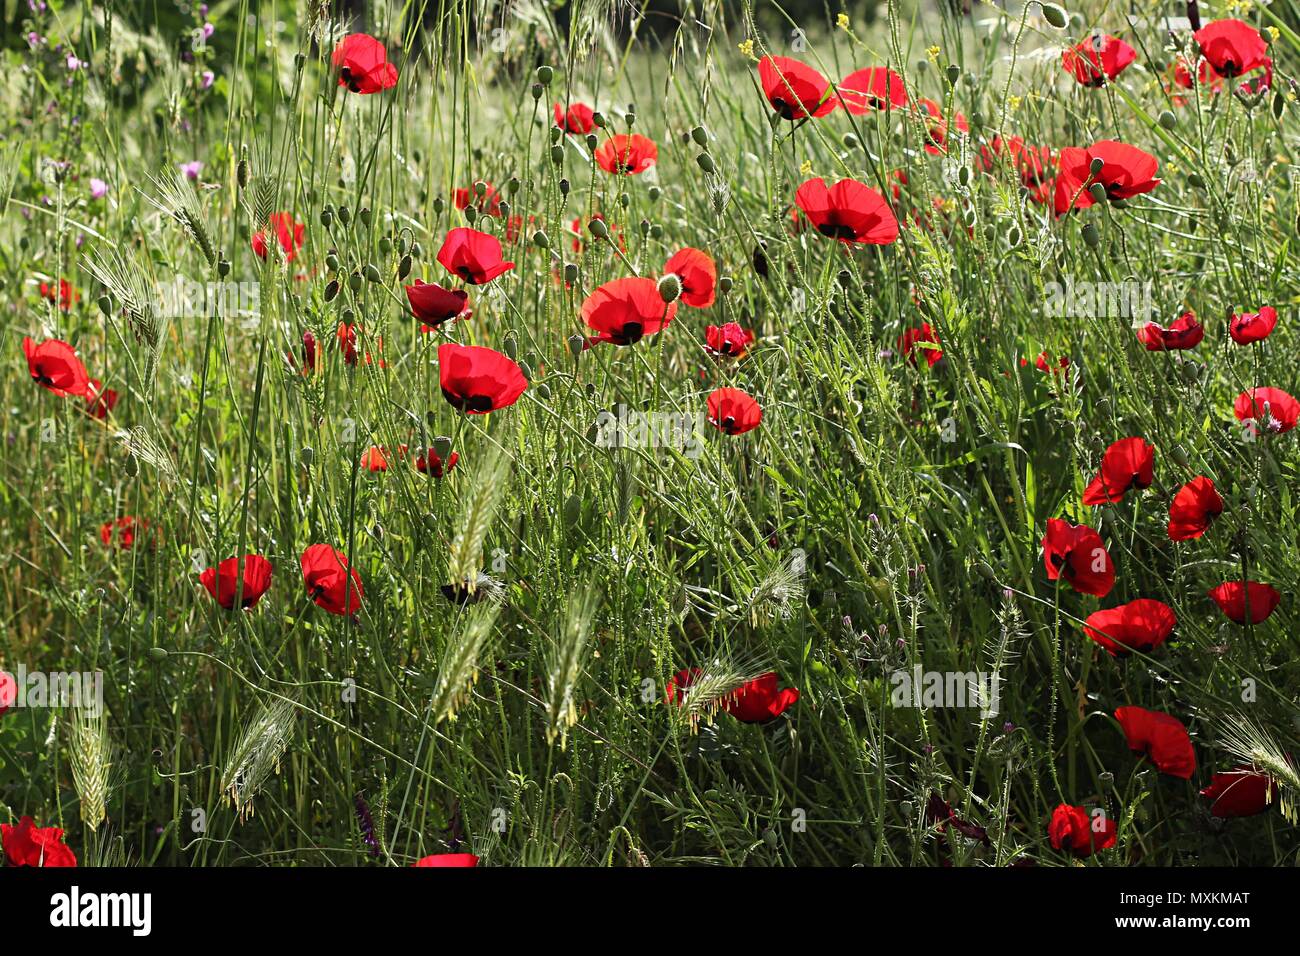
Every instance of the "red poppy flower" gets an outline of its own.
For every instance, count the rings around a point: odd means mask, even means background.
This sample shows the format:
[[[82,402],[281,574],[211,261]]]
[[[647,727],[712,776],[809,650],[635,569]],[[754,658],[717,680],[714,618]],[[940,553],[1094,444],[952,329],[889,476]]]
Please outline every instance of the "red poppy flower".
[[[656,144],[645,136],[638,134],[616,134],[605,141],[595,151],[594,158],[600,167],[611,174],[632,175],[640,175],[657,163],[658,152]]]
[[[855,115],[863,115],[872,110],[900,109],[906,106],[907,97],[902,78],[892,70],[882,67],[873,67],[856,71],[845,77],[839,85],[840,100],[847,111]]]
[[[937,335],[928,323],[922,323],[921,328],[911,328],[905,331],[898,341],[898,347],[903,356],[912,364],[916,364],[916,352],[921,352],[924,356],[928,367],[932,367],[943,359],[943,351],[939,348],[917,348],[918,343],[930,343],[937,347],[940,343]]]
[[[104,546],[108,547],[115,546],[122,550],[131,550],[136,542],[137,535],[143,536],[151,530],[150,522],[146,519],[138,519],[133,516],[127,515],[104,523],[100,529],[100,539]],[[152,537],[157,538],[156,531]]]
[[[1192,349],[1204,339],[1204,328],[1192,311],[1187,311],[1166,329],[1158,324],[1150,321],[1136,331],[1138,339],[1148,351],[1181,350]]]
[[[917,101],[916,105],[927,118],[927,141],[924,147],[927,152],[933,155],[941,155],[947,153],[947,138],[949,130],[949,122],[939,104],[929,98],[922,98]],[[969,132],[969,125],[965,116],[955,110],[951,121],[960,132]]]
[[[70,395],[89,398],[89,378],[84,366],[77,357],[74,349],[67,343],[53,338],[37,344],[29,337],[24,337],[22,345],[32,379],[56,396]]]
[[[1229,323],[1229,335],[1235,343],[1243,345],[1267,339],[1274,329],[1277,322],[1276,310],[1271,307],[1264,307],[1255,313],[1232,314]]]
[[[1103,455],[1100,471],[1084,491],[1083,502],[1086,506],[1120,501],[1130,488],[1144,489],[1150,486],[1153,480],[1154,447],[1140,437],[1130,437],[1112,443]]]
[[[1090,207],[1095,203],[1087,187],[1100,182],[1111,201],[1128,199],[1154,190],[1161,180],[1154,178],[1159,166],[1156,158],[1136,147],[1116,141],[1104,140],[1085,148],[1067,147],[1060,152],[1055,201],[1055,209],[1058,216],[1070,210]],[[1094,176],[1090,170],[1094,158],[1102,161],[1101,171]]]
[[[1102,597],[1109,593],[1115,582],[1115,571],[1112,561],[1097,532],[1086,525],[1072,525],[1061,519],[1048,519],[1046,533],[1042,541],[1045,564],[1049,580],[1055,581],[1062,576],[1077,592]]]
[[[668,680],[666,687],[666,693],[667,703],[681,706],[684,702],[689,688],[703,672],[701,668],[694,667],[681,670]]]
[[[383,472],[387,470],[388,466],[388,462],[384,450],[378,446],[370,446],[363,455],[360,462],[361,467],[371,472]]]
[[[1243,421],[1249,419],[1261,423],[1266,431],[1272,433],[1284,433],[1294,428],[1300,418],[1300,403],[1288,393],[1280,389],[1271,387],[1257,387],[1241,393],[1234,402],[1234,414],[1237,419]]]
[[[1100,87],[1108,80],[1113,80],[1136,59],[1136,51],[1122,39],[1109,35],[1098,35],[1090,38],[1062,51],[1062,63],[1065,70],[1073,75],[1077,82],[1085,86]]]
[[[305,376],[318,371],[320,357],[315,336],[309,328],[303,332],[302,341],[302,350],[303,360],[300,373]],[[299,367],[297,359],[290,349],[285,353],[290,366],[296,369]]]
[[[468,283],[477,285],[486,283],[515,267],[515,263],[503,261],[501,243],[495,236],[466,227],[459,227],[449,231],[436,257],[438,262]]]
[[[1089,638],[1103,647],[1114,657],[1125,657],[1133,650],[1149,653],[1166,641],[1176,624],[1176,616],[1171,608],[1158,600],[1140,598],[1119,606],[1094,612],[1085,621],[1084,631]]]
[[[622,346],[634,344],[644,336],[659,333],[675,316],[678,304],[664,302],[653,279],[641,277],[630,277],[610,281],[598,287],[583,302],[581,314],[586,325],[597,332],[596,340]]]
[[[414,461],[414,466],[419,472],[429,474],[437,479],[441,479],[447,473],[455,467],[459,459],[458,453],[452,451],[445,463],[431,447],[426,452],[418,453]]]
[[[1251,581],[1245,582],[1234,581],[1222,583],[1209,591],[1209,595],[1228,618],[1238,624],[1259,624],[1266,620],[1280,604],[1281,594],[1269,584]],[[1249,616],[1246,612],[1249,605]]]
[[[18,691],[16,679],[6,671],[0,670],[0,718],[16,704]]]
[[[999,157],[1007,155],[1020,176],[1022,184],[1035,202],[1045,203],[1052,193],[1056,164],[1056,159],[1049,147],[1036,147],[1025,144],[1021,137],[1015,136],[1005,139],[995,136],[991,143],[981,146],[977,162],[984,171],[992,172],[998,167]]]
[[[1190,779],[1196,768],[1195,753],[1187,731],[1181,722],[1170,715],[1133,706],[1121,706],[1113,714],[1124,731],[1129,748],[1133,751],[1145,754],[1160,772],[1183,779]]]
[[[663,273],[677,275],[681,284],[681,299],[684,304],[698,308],[706,308],[714,304],[717,273],[716,266],[712,257],[702,250],[689,247],[677,251],[664,265]]]
[[[730,359],[739,359],[744,357],[754,340],[754,333],[731,321],[722,326],[710,325],[706,327],[706,342],[705,347],[709,354],[717,358]]]
[[[1267,55],[1267,44],[1259,32],[1242,21],[1235,19],[1225,19],[1211,22],[1195,32],[1193,36],[1206,60],[1219,75],[1230,78],[1242,75],[1271,62]]]
[[[1251,766],[1239,765],[1230,771],[1213,773],[1210,784],[1200,791],[1201,796],[1211,801],[1211,815],[1220,818],[1244,817],[1263,813],[1277,798],[1278,791],[1277,784],[1266,774],[1257,772]]]
[[[763,723],[779,717],[785,710],[799,700],[800,692],[794,688],[778,689],[778,675],[774,672],[769,672],[745,684],[723,701],[722,709],[740,721],[748,723]]]
[[[92,417],[101,420],[105,420],[115,406],[119,397],[118,392],[112,389],[105,389],[101,381],[97,379],[89,379],[87,386],[86,394],[87,400],[86,413]]]
[[[1176,541],[1196,539],[1204,534],[1213,520],[1221,514],[1224,508],[1224,501],[1217,491],[1212,480],[1204,476],[1197,476],[1183,486],[1174,496],[1169,509],[1170,518],[1168,532],[1170,539]]]
[[[240,559],[232,557],[221,561],[216,568],[207,568],[200,575],[200,582],[222,608],[229,610],[233,608],[240,577]],[[270,586],[272,573],[272,563],[261,555],[249,554],[242,559],[242,577],[241,608],[248,609],[254,607]]]
[[[380,41],[366,34],[351,34],[344,37],[332,54],[332,64],[340,69],[338,85],[347,87],[352,92],[360,94],[373,94],[395,86],[398,80],[398,71],[392,63],[388,62],[386,49]]]
[[[57,302],[59,309],[65,312],[69,311],[72,305],[81,298],[79,293],[66,279],[60,278],[57,284],[57,293],[55,286],[45,282],[40,282],[39,291],[42,298],[52,302]]]
[[[1085,807],[1060,804],[1053,811],[1048,828],[1049,841],[1054,849],[1067,851],[1079,858],[1087,858],[1096,851],[1113,847],[1116,842],[1116,822],[1107,814],[1099,814],[1094,828],[1094,819]]]
[[[364,594],[360,579],[355,569],[350,569],[345,554],[326,544],[315,544],[306,548],[301,557],[301,565],[306,589],[313,602],[331,614],[343,616],[355,614],[360,608]]]
[[[887,244],[895,241],[899,232],[898,222],[888,204],[879,192],[856,180],[844,179],[828,187],[822,178],[805,181],[796,192],[795,203],[820,234],[848,243]]]
[[[464,290],[448,290],[435,283],[425,283],[417,278],[414,285],[404,286],[413,315],[430,328],[435,328],[447,321],[460,317],[467,311],[468,295]]]
[[[768,55],[759,63],[758,70],[763,93],[774,110],[785,120],[798,120],[807,117],[820,117],[834,111],[839,101],[830,95],[830,82],[813,68],[795,59]]]
[[[56,827],[36,827],[31,817],[23,815],[18,825],[0,824],[0,841],[3,845],[5,862],[10,866],[43,867],[77,867],[77,860],[73,851],[63,843],[64,831]]]
[[[528,382],[518,365],[504,355],[490,348],[444,343],[439,346],[438,357],[441,389],[446,400],[456,408],[469,414],[482,414],[512,405],[527,388]]]
[[[707,399],[708,416],[710,424],[729,435],[739,435],[758,427],[762,418],[762,409],[756,400],[740,389],[732,388],[719,388],[710,393]]]
[[[594,112],[591,107],[579,102],[572,102],[566,110],[561,103],[554,103],[555,125],[561,128],[565,133],[574,134],[586,134],[592,132],[595,127],[594,120]]]
[[[499,216],[501,208],[501,198],[491,183],[483,182],[471,188],[467,187],[457,187],[452,194],[454,207],[462,211],[472,204],[487,215]],[[483,190],[482,194],[477,193],[480,186]]]
[[[411,866],[425,868],[432,867],[478,867],[478,856],[468,853],[446,853],[425,856]]]
[[[1199,85],[1209,86],[1212,92],[1218,92],[1223,86],[1223,79],[1205,58],[1198,58],[1199,66],[1197,72]],[[1197,83],[1193,81],[1191,69],[1185,57],[1179,55],[1174,62],[1173,73],[1173,81],[1176,86],[1185,89],[1192,89]]]
[[[273,232],[285,257],[285,262],[292,262],[303,245],[306,224],[296,222],[291,212],[273,212],[269,218],[268,229],[260,230],[254,234],[251,240],[251,248],[259,258],[266,259],[268,252],[268,232]]]

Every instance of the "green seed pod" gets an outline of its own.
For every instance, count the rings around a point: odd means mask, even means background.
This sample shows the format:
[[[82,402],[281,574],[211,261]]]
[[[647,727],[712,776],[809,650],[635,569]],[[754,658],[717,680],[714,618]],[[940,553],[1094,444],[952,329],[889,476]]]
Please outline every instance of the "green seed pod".
[[[1199,174],[1194,172],[1189,172],[1186,178],[1188,185],[1196,189],[1204,190],[1206,186],[1205,182]]]
[[[562,163],[564,155],[563,147],[559,145],[555,145],[550,148],[550,156],[552,163],[559,165]]]
[[[1181,467],[1188,467],[1189,462],[1186,450],[1180,445],[1176,445],[1170,452],[1170,457],[1175,463]]]
[[[382,255],[386,256],[391,253],[393,246],[392,240],[388,237],[380,237],[378,244],[379,251]]]
[[[706,173],[711,174],[716,171],[716,165],[711,156],[707,153],[700,153],[696,159],[697,165]]]
[[[321,211],[319,217],[320,224],[327,229],[332,225],[333,219],[333,213],[330,207],[326,206]]]
[[[405,255],[409,250],[409,244],[407,238],[404,236],[398,235],[396,242],[396,247],[400,255]]]
[[[849,132],[843,135],[842,140],[842,144],[845,149],[853,150],[858,148],[860,143],[857,137],[853,133]]]
[[[521,182],[517,176],[511,176],[506,184],[506,188],[509,195],[513,196],[518,193],[521,186]]]
[[[579,495],[573,494],[568,497],[563,506],[563,516],[566,523],[570,527],[574,526],[579,522],[582,512],[582,500]]]
[[[594,111],[592,119],[595,126],[602,129],[606,128],[606,119],[601,111]]]
[[[729,293],[733,287],[734,281],[730,276],[724,276],[719,279],[718,286],[719,293],[725,294]]]
[[[531,382],[533,373],[530,363],[525,360],[521,360],[517,362],[519,368],[525,379]]]
[[[128,477],[135,478],[138,474],[139,470],[138,463],[134,455],[130,455],[126,458],[125,465],[125,471]]]
[[[423,254],[422,244],[418,241],[412,242],[411,251],[412,258],[420,259]]]
[[[303,446],[300,450],[299,459],[302,465],[306,467],[310,467],[314,461],[314,449],[310,446]]]
[[[404,255],[400,261],[399,266],[399,278],[405,280],[409,275],[412,268],[412,259],[410,255]]]
[[[339,270],[340,264],[337,254],[332,252],[327,255],[326,260],[327,269],[332,272],[336,272]]]
[[[452,445],[452,439],[447,436],[438,436],[434,438],[433,446],[434,450],[440,459],[446,460],[450,456]]]
[[[534,83],[531,87],[531,93],[534,100],[539,100],[544,92],[544,87],[539,83]]]
[[[608,226],[603,219],[593,218],[588,223],[588,229],[591,234],[598,238],[608,238],[609,234]]]
[[[537,67],[536,74],[537,81],[544,86],[549,86],[552,81],[553,75],[553,71],[551,67],[547,65]]]
[[[558,181],[558,186],[562,196],[568,196],[570,189],[570,183],[567,178],[563,178]]]
[[[950,86],[955,86],[959,81],[961,74],[960,68],[954,64],[948,66],[946,70],[946,77]]]
[[[441,215],[445,208],[445,203],[442,197],[440,196],[434,198],[432,206],[434,213],[438,215]]]
[[[631,195],[627,193],[624,193],[619,196],[619,202],[620,206],[626,209],[630,206],[632,199]]]
[[[1014,226],[1007,232],[1007,240],[1010,247],[1016,247],[1021,243],[1022,235],[1018,226]]]
[[[372,220],[372,213],[370,207],[362,207],[359,211],[358,216],[361,223],[368,228],[371,224]]]
[[[351,211],[347,205],[340,205],[337,210],[337,214],[340,222],[345,226],[349,224],[351,220]]]
[[[328,303],[333,301],[338,295],[340,288],[338,280],[331,280],[326,286],[324,292],[324,301]]]
[[[708,133],[706,129],[703,125],[697,125],[691,131],[690,136],[698,146],[705,147],[708,143]]]
[[[348,278],[348,287],[353,293],[358,292],[362,286],[363,281],[362,277],[359,273],[354,271]]]
[[[599,140],[597,136],[593,133],[588,133],[585,138],[585,140],[588,150],[593,152],[598,148]]]
[[[1274,93],[1271,105],[1272,114],[1275,119],[1280,119],[1284,113],[1286,104],[1285,99],[1280,91]]]
[[[550,243],[548,236],[543,230],[537,230],[532,237],[532,241],[535,246],[541,249],[549,249]]]
[[[1049,24],[1057,29],[1062,29],[1067,25],[1068,19],[1066,11],[1061,7],[1054,3],[1047,3],[1042,5],[1042,9],[1045,19]]]
[[[656,202],[662,197],[662,190],[657,186],[651,186],[647,192],[647,196],[651,202]]]
[[[663,228],[661,224],[657,223],[651,224],[649,233],[650,237],[657,240],[663,237]]]
[[[992,568],[985,562],[981,561],[976,563],[975,567],[978,574],[987,580],[992,581],[996,581],[996,575]]]
[[[1090,176],[1094,177],[1100,174],[1104,166],[1104,160],[1100,157],[1094,157],[1090,162],[1089,170]]]
[[[468,205],[462,210],[465,220],[469,223],[473,224],[477,220],[478,211],[476,207],[472,205]]]
[[[364,271],[365,279],[373,283],[378,283],[383,281],[379,270],[375,264],[370,263],[365,266]]]
[[[1160,126],[1167,131],[1171,131],[1175,129],[1177,125],[1177,119],[1174,113],[1169,110],[1164,110],[1159,114],[1158,121]]]
[[[231,263],[226,259],[222,258],[218,260],[217,269],[219,278],[226,278],[229,274],[231,270]]]
[[[549,142],[553,145],[559,143],[563,136],[563,129],[557,125],[552,125],[549,130]]]
[[[682,288],[680,279],[675,273],[668,273],[658,280],[657,287],[662,300],[666,303],[671,303],[675,301],[681,296]]]
[[[1094,202],[1099,203],[1105,202],[1107,198],[1105,186],[1100,183],[1094,183],[1087,189]]]
[[[508,220],[510,215],[511,205],[507,200],[501,200],[499,204],[500,219],[504,220]]]
[[[634,127],[636,120],[636,113],[628,111],[625,115],[625,122],[628,128],[630,129]]]
[[[564,267],[564,282],[570,286],[576,283],[578,279],[579,271],[577,264],[573,263],[566,263]]]
[[[583,336],[575,334],[569,337],[567,341],[568,350],[572,357],[577,358],[582,354],[585,344],[585,340]]]
[[[959,184],[964,187],[969,186],[971,175],[971,169],[968,165],[963,165],[959,168],[958,175]]]
[[[518,347],[516,339],[512,335],[507,337],[504,343],[504,351],[507,357],[513,361],[517,360],[518,354]]]
[[[1085,243],[1090,247],[1094,248],[1100,244],[1101,238],[1100,231],[1094,222],[1088,222],[1083,227],[1081,231],[1082,237]]]
[[[540,383],[537,387],[536,391],[539,397],[544,401],[548,401],[551,397],[551,393],[549,387],[546,383]]]
[[[154,646],[149,649],[148,654],[151,661],[158,663],[165,661],[168,656],[168,652],[164,647]]]

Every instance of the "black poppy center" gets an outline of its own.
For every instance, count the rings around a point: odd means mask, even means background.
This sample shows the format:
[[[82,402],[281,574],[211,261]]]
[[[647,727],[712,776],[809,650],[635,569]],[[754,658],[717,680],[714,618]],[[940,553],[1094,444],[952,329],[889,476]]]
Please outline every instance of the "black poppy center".
[[[611,339],[615,344],[624,345],[630,345],[635,343],[643,337],[644,333],[644,329],[642,323],[638,322],[627,322],[619,330],[611,335]]]
[[[772,104],[777,113],[784,119],[792,121],[795,117],[795,108],[780,97],[772,99]]]
[[[493,410],[493,401],[490,396],[482,395],[460,396],[443,388],[443,394],[447,401],[459,410],[475,412],[488,412]]]
[[[824,235],[832,238],[846,240],[854,240],[857,236],[857,231],[852,227],[847,225],[831,222],[826,222],[817,226],[818,231]]]

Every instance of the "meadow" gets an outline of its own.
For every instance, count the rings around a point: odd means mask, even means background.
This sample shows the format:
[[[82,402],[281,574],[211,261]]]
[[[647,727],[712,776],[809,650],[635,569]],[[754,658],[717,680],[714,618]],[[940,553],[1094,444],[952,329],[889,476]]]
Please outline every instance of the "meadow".
[[[1300,11],[1294,2],[922,4],[783,6],[775,2],[366,2],[360,14],[325,0],[151,4],[22,0],[0,84],[0,348],[4,443],[0,463],[0,839],[7,866],[1277,866],[1300,862],[1300,666],[1295,635],[1298,303]]]

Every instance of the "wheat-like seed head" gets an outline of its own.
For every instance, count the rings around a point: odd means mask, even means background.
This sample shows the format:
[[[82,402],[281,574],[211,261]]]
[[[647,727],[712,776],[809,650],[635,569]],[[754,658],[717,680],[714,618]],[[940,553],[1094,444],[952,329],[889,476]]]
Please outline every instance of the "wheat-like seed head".
[[[221,776],[220,787],[233,804],[242,822],[253,814],[253,799],[273,773],[278,773],[280,761],[288,746],[295,709],[294,702],[284,698],[276,698],[269,704],[261,704],[251,721],[246,725],[232,748]]]
[[[107,816],[105,809],[110,787],[110,777],[115,761],[115,749],[109,736],[106,717],[102,708],[80,708],[73,709],[70,719],[69,758],[75,788],[80,800],[80,814],[83,824],[91,830],[97,829]]]
[[[566,747],[568,729],[576,723],[578,718],[575,700],[575,692],[582,669],[584,653],[599,603],[599,594],[595,587],[585,583],[571,595],[561,633],[555,643],[548,666],[547,683],[547,740],[553,743],[558,735],[562,751]]]
[[[470,690],[477,678],[479,657],[491,633],[499,608],[497,604],[490,603],[475,606],[465,617],[465,622],[460,632],[447,647],[437,676],[430,707],[435,725],[446,719],[454,720],[458,709],[468,700]]]

